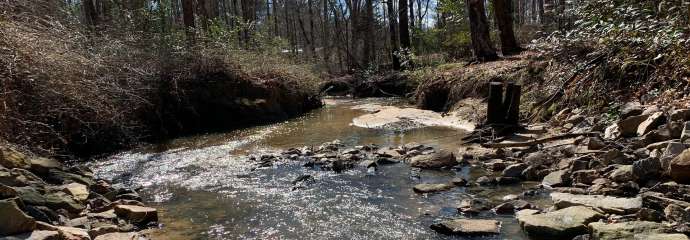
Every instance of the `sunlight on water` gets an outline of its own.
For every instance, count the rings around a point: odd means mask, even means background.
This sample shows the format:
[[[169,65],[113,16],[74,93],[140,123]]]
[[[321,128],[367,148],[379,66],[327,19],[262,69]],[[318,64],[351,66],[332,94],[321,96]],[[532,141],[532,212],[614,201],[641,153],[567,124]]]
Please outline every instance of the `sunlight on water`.
[[[160,239],[428,239],[457,239],[434,233],[428,226],[439,219],[458,217],[454,207],[468,194],[463,187],[440,194],[419,195],[411,191],[413,185],[424,182],[447,182],[455,176],[471,177],[472,173],[469,169],[436,171],[421,171],[416,174],[405,164],[383,166],[378,171],[370,172],[363,168],[357,168],[340,174],[303,168],[302,162],[286,160],[267,168],[258,168],[248,157],[278,152],[285,148],[316,145],[337,139],[350,146],[361,144],[397,145],[412,142],[417,142],[454,150],[460,142],[461,130],[433,127],[402,131],[360,128],[352,125],[352,119],[367,113],[355,107],[374,101],[378,105],[402,105],[396,100],[389,99],[363,100],[330,100],[327,106],[297,119],[281,123],[218,134],[212,134],[178,139],[165,143],[115,155],[93,164],[97,176],[137,187],[143,187],[142,195],[160,209],[160,220],[164,227],[156,233]],[[492,239],[519,239],[523,237],[511,216],[498,216],[503,222],[503,235]],[[315,182],[302,189],[293,190],[293,180],[306,173],[315,177]],[[511,193],[520,193],[522,186],[494,190],[494,194],[499,197]]]

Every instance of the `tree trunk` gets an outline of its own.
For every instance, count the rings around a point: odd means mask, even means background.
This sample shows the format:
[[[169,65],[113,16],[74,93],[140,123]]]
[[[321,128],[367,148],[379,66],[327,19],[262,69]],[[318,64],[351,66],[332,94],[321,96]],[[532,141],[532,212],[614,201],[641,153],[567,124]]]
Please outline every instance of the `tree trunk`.
[[[310,33],[310,48],[312,56],[312,57],[315,61],[317,57],[316,53],[315,44],[316,46],[314,31],[314,22],[313,5],[312,7],[313,0],[308,0],[308,12],[309,18],[310,30],[309,35]]]
[[[247,48],[250,42],[252,26],[256,18],[256,5],[255,7],[256,2],[253,0],[242,0],[241,3],[243,24],[242,25],[242,39]]]
[[[82,3],[82,7],[83,9],[85,22],[90,26],[95,26],[99,24],[98,19],[98,15],[95,8],[93,0],[83,0]]]
[[[195,40],[195,32],[194,9],[194,0],[182,0],[183,14],[183,21],[185,28],[185,32],[187,37],[187,41],[189,45],[190,46],[194,44]]]
[[[409,27],[408,20],[408,7],[407,5],[408,1],[406,0],[399,0],[399,6],[398,4],[399,12],[399,27],[400,39],[401,47],[404,48],[409,49],[411,44],[410,39]]]
[[[393,4],[393,0],[386,0],[387,9],[389,14],[388,16],[391,47],[391,57],[393,62],[393,66],[392,66],[394,70],[400,70],[400,61],[398,56],[395,52],[399,50],[398,40],[395,27],[396,27],[397,23],[396,17]]]
[[[415,26],[415,19],[414,6],[415,0],[409,0],[408,4],[409,6],[409,21],[410,29],[413,30],[414,30]],[[411,33],[411,38],[414,38],[413,33]],[[419,8],[419,5],[418,6]]]
[[[486,15],[485,13],[484,0],[466,0],[467,12],[470,24],[471,37],[472,43],[471,43],[474,54],[477,60],[483,62],[496,60],[498,57],[492,45],[489,33],[489,27]]]
[[[372,59],[376,56],[373,54],[374,48],[374,41],[377,39],[374,35],[374,31],[373,0],[365,0],[366,8],[365,32],[366,36],[363,35],[362,38],[364,46],[363,47],[363,66],[367,66],[372,63]]]
[[[511,0],[493,0],[494,12],[496,21],[500,32],[501,48],[503,55],[509,55],[513,54],[518,53],[522,50],[517,42],[513,29],[512,7]]]
[[[274,30],[274,36],[280,36],[280,33],[278,27],[278,14],[277,10],[276,3],[278,0],[271,0],[273,14]]]
[[[538,12],[539,10],[538,19],[539,23],[542,24],[544,23],[544,0],[536,0],[538,1],[537,6],[538,4]]]

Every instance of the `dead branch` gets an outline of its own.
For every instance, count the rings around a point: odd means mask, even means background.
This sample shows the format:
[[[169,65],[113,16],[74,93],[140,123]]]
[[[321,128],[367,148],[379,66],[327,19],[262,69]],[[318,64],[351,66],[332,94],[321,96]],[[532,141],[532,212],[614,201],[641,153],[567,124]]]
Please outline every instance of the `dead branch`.
[[[489,148],[497,148],[518,147],[526,147],[541,144],[548,142],[566,139],[578,137],[583,136],[588,136],[590,137],[599,136],[600,133],[596,132],[590,132],[586,133],[569,133],[552,136],[525,142],[505,143],[491,143],[481,144],[482,147]]]

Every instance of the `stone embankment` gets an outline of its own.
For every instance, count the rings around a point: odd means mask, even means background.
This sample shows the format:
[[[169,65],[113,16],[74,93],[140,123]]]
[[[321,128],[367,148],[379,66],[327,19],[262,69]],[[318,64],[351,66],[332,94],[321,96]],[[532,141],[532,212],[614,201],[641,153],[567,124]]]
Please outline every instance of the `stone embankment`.
[[[121,185],[112,185],[107,181],[95,179],[90,171],[83,167],[68,167],[53,159],[30,156],[8,147],[0,147],[0,239],[65,240],[93,240],[147,239],[145,235],[139,231],[158,226],[158,217],[156,208],[146,207],[141,198],[136,191]]]

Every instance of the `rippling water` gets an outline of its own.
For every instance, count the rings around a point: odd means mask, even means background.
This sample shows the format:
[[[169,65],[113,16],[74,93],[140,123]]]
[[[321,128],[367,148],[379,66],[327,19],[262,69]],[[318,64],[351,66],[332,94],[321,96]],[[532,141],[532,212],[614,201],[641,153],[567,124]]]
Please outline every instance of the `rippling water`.
[[[99,177],[141,188],[142,196],[160,210],[160,218],[163,228],[155,232],[158,239],[463,239],[440,235],[429,229],[429,225],[438,220],[460,217],[455,209],[458,203],[469,194],[496,199],[508,194],[517,194],[530,184],[496,188],[456,188],[449,192],[422,195],[412,192],[412,186],[419,183],[447,182],[457,176],[473,179],[484,173],[467,167],[460,170],[416,171],[403,164],[384,166],[373,172],[358,168],[340,174],[303,168],[301,162],[285,161],[268,168],[255,169],[247,155],[277,152],[284,148],[316,145],[337,139],[350,146],[373,143],[385,146],[416,142],[452,150],[457,148],[463,131],[449,128],[430,127],[401,131],[386,129],[369,129],[352,126],[352,119],[367,113],[356,107],[369,103],[401,105],[396,99],[368,99],[364,100],[338,100],[305,116],[281,123],[218,134],[211,134],[177,139],[169,142],[115,155],[92,164]],[[494,218],[502,221],[502,235],[482,239],[525,239],[511,216],[496,216],[487,214],[476,218]],[[316,181],[304,189],[292,190],[292,181],[305,173],[315,177]]]

